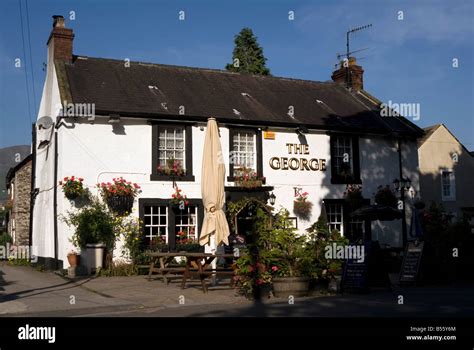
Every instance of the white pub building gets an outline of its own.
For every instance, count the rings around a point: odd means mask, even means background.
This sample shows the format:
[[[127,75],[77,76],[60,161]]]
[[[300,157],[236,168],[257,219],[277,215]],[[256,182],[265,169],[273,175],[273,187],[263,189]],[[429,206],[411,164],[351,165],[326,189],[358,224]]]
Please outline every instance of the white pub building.
[[[351,58],[349,67],[342,67],[335,71],[330,82],[321,82],[234,73],[220,70],[184,67],[73,55],[73,31],[65,26],[62,16],[54,16],[53,28],[47,43],[48,49],[47,73],[37,122],[34,127],[33,154],[33,174],[34,200],[32,218],[32,245],[36,247],[39,260],[49,268],[65,267],[66,255],[73,247],[70,239],[74,230],[61,220],[61,216],[74,209],[73,203],[65,197],[58,183],[65,177],[80,176],[93,195],[98,193],[96,184],[120,177],[139,184],[143,190],[135,200],[133,214],[144,220],[144,237],[149,240],[161,236],[173,243],[178,230],[198,235],[203,215],[201,196],[201,163],[206,122],[210,116],[218,121],[227,174],[226,187],[226,202],[233,201],[248,195],[254,195],[266,201],[273,196],[275,210],[286,207],[291,215],[296,194],[308,192],[307,200],[313,203],[311,215],[307,220],[295,219],[295,225],[302,232],[317,220],[324,204],[329,226],[348,236],[355,227],[380,243],[382,248],[400,248],[410,223],[411,203],[419,192],[417,141],[423,131],[402,117],[381,117],[380,102],[363,90],[363,70]],[[405,199],[405,220],[363,222],[352,220],[343,199],[347,184],[360,184],[367,203],[373,203],[378,186],[392,185],[393,180],[406,177],[412,181]],[[267,180],[262,187],[249,190],[235,185],[235,174],[243,165]],[[169,206],[174,181],[187,196],[190,204],[184,212],[176,213]],[[157,172],[158,165],[165,165],[168,159],[178,159],[186,170],[184,175],[173,179]]]

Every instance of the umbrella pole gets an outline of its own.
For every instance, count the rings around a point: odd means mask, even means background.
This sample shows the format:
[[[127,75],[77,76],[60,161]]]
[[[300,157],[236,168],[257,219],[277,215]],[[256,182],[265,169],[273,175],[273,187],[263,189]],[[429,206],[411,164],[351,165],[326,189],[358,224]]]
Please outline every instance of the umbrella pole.
[[[217,259],[214,259],[211,264],[213,272],[211,279],[211,283],[213,287],[214,286],[217,284],[216,276],[215,272],[217,267]],[[216,254],[216,237],[215,232],[212,236],[212,237],[210,240],[210,244],[211,252],[212,254]]]

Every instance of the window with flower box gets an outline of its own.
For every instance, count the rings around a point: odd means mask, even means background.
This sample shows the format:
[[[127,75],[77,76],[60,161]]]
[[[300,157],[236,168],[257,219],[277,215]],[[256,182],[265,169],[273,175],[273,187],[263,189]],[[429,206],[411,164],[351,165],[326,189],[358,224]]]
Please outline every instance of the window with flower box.
[[[151,180],[162,181],[194,181],[194,177],[192,173],[192,125],[180,125],[163,123],[157,124],[152,124],[152,167]],[[173,169],[173,163],[175,166]]]
[[[181,232],[185,233],[185,238],[191,238],[197,240],[199,237],[199,230],[201,226],[204,215],[204,211],[201,199],[187,199],[189,204],[182,210],[176,208],[171,204],[169,199],[143,198],[139,198],[139,218],[143,221],[144,239],[145,246],[149,243],[151,238],[155,238],[161,236],[171,249],[175,249],[177,243],[182,236]]]
[[[261,130],[251,129],[243,129],[229,128],[229,174],[228,181],[234,181],[236,176],[240,174],[242,170],[248,171],[251,170],[259,177],[263,177],[262,164],[263,161],[262,156],[262,137]]]

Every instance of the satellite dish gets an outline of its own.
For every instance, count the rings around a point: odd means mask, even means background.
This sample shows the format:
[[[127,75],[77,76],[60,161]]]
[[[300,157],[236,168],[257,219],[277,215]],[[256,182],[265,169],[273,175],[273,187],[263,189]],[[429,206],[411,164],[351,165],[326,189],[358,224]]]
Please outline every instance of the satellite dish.
[[[53,123],[53,121],[51,117],[47,116],[42,116],[44,117],[39,118],[36,124],[39,130],[44,129],[48,129],[52,127]]]

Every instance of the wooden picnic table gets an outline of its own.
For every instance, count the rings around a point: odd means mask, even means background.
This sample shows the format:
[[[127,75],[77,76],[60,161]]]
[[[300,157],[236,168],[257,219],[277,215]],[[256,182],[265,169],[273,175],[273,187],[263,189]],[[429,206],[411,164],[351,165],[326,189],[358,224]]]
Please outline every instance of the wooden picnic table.
[[[170,273],[183,273],[181,287],[183,290],[186,286],[186,281],[191,278],[193,274],[198,276],[201,282],[202,288],[205,294],[207,291],[207,286],[205,281],[209,276],[216,275],[233,275],[233,270],[230,268],[220,268],[212,269],[211,265],[215,259],[224,258],[234,258],[234,254],[213,254],[205,253],[183,252],[155,252],[146,254],[152,258],[149,270],[149,280],[151,280],[153,272],[158,272],[162,278],[164,282],[169,283],[167,275]],[[186,258],[186,264],[184,267],[170,265],[176,257],[182,257]],[[159,261],[159,268],[157,266]]]

